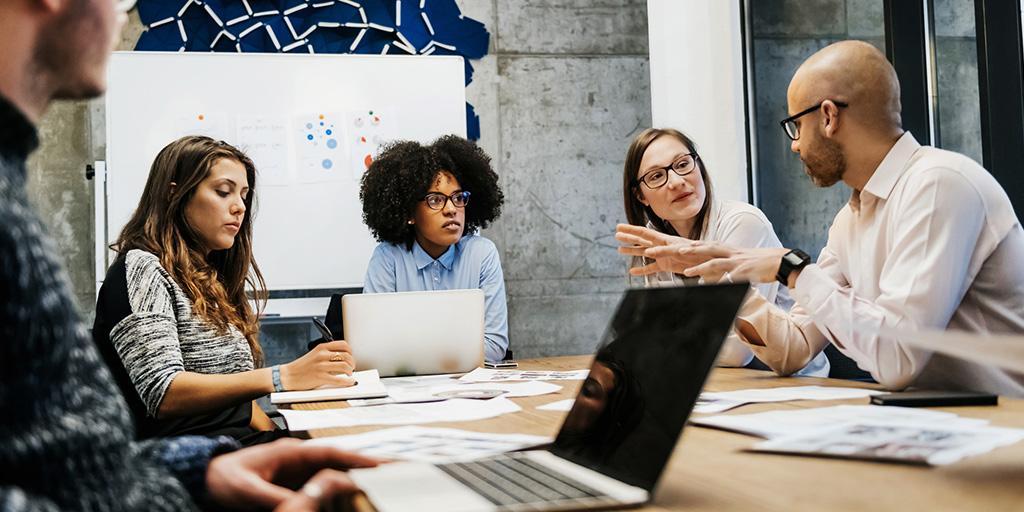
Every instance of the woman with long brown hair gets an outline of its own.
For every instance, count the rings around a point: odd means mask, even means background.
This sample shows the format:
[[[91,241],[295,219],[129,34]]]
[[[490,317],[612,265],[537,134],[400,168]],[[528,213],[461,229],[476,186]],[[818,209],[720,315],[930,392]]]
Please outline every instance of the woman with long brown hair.
[[[244,442],[262,442],[278,436],[264,433],[275,427],[253,400],[272,391],[313,389],[317,387],[350,385],[354,361],[345,341],[325,343],[291,363],[262,369],[263,355],[258,339],[258,313],[250,303],[250,294],[259,307],[265,302],[266,288],[252,252],[252,212],[255,201],[256,171],[252,160],[228,143],[201,136],[184,136],[165,147],[154,160],[140,203],[112,248],[119,253],[99,292],[93,336],[128,399],[140,437],[167,436],[187,434],[231,435]]]
[[[756,207],[739,201],[717,200],[713,196],[710,176],[694,142],[680,131],[669,128],[649,128],[637,135],[627,151],[623,175],[623,199],[627,221],[633,225],[646,227],[668,235],[679,236],[692,240],[712,240],[739,247],[781,247],[781,243],[765,215]],[[719,366],[745,366],[754,359],[752,352],[733,331],[726,340],[718,359]],[[756,285],[754,292],[786,309],[792,306],[787,290],[776,283]],[[644,286],[687,284],[690,279],[676,274],[663,272],[653,276],[645,276]],[[802,375],[827,376],[830,367],[823,351],[797,374]],[[634,258],[633,264],[645,264],[638,258]]]

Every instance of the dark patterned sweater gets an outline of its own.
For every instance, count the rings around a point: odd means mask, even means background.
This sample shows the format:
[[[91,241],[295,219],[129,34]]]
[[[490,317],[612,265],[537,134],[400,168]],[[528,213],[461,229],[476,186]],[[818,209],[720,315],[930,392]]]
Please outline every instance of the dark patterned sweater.
[[[38,145],[36,130],[29,120],[4,98],[0,96],[0,510],[191,510],[202,499],[207,463],[213,454],[234,444],[223,438],[186,437],[136,444],[128,409],[96,350],[73,302],[67,275],[55,256],[57,250],[27,200],[25,159]]]

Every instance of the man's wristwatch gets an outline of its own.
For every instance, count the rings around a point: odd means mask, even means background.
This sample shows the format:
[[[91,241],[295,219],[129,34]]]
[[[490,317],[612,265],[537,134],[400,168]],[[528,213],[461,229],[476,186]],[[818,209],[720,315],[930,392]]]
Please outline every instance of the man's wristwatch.
[[[798,249],[793,249],[787,253],[782,257],[776,277],[779,282],[784,286],[788,286],[788,280],[790,275],[793,271],[801,269],[811,262],[811,258],[804,252]]]

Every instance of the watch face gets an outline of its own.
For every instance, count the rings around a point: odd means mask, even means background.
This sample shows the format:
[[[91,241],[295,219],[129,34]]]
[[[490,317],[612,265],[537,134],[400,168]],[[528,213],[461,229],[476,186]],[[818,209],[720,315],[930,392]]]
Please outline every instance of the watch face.
[[[785,255],[784,256],[785,260],[792,266],[798,266],[805,265],[809,263],[810,259],[808,255],[799,249],[795,249]]]
[[[810,257],[805,253],[798,249],[794,249],[783,255],[776,277],[777,280],[784,285],[788,285],[788,278],[792,271],[802,268],[810,263]]]

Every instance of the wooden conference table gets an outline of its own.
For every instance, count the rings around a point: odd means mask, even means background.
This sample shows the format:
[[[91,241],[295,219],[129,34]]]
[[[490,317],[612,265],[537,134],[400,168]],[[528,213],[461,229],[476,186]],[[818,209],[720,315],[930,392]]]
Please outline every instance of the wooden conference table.
[[[688,425],[656,490],[653,502],[642,510],[735,511],[947,510],[1024,511],[1024,441],[944,467],[922,467],[873,462],[753,453],[742,451],[760,440],[750,436]],[[512,399],[523,407],[522,411],[481,421],[432,424],[428,425],[496,433],[519,433],[554,436],[566,412],[536,410],[537,406],[574,396],[582,381],[556,381],[564,388],[557,394]],[[720,368],[713,371],[705,390],[712,391],[804,385],[826,385],[873,388],[877,385],[830,379],[806,378],[779,378],[766,371]],[[987,419],[995,426],[1024,428],[1024,400],[1001,397],[999,406],[938,408],[964,416]],[[746,405],[725,414],[741,414],[771,410],[798,409],[840,404],[866,404],[867,398],[835,401],[806,401]],[[521,361],[520,370],[565,370],[589,368],[590,356],[573,356]],[[385,427],[354,427],[310,431],[311,438],[356,433]],[[294,404],[295,409],[321,409],[347,407],[344,402]]]

